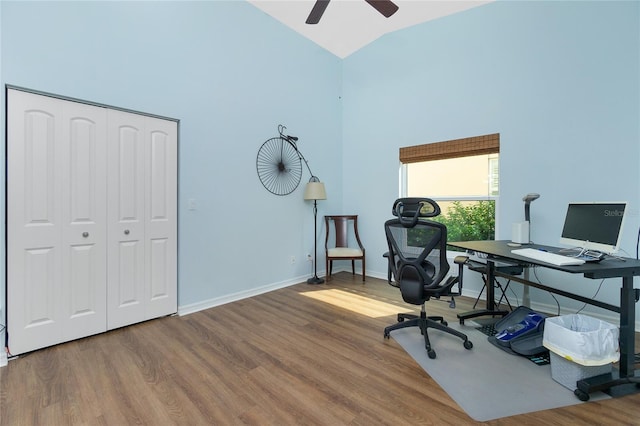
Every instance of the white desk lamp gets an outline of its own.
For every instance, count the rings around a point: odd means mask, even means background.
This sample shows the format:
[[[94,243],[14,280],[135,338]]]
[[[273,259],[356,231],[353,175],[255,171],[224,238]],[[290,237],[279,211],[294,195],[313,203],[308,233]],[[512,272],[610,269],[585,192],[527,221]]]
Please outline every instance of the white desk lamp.
[[[529,224],[528,228],[529,236],[528,241],[531,242],[530,233],[531,226],[530,225],[530,206],[531,202],[539,198],[541,196],[536,193],[528,193],[523,199],[525,206],[525,221]],[[523,291],[523,296],[522,305],[530,308],[530,299],[529,286],[524,284]],[[524,267],[524,279],[529,282],[529,267]]]

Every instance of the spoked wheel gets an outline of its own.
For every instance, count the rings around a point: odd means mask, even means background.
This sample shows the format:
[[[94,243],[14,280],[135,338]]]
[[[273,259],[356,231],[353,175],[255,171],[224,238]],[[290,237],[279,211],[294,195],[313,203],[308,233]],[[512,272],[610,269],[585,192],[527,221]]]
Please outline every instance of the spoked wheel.
[[[300,182],[302,173],[301,158],[296,148],[288,141],[281,137],[275,137],[264,142],[258,152],[256,163],[257,172],[260,180],[264,187],[270,192],[276,195],[287,195],[294,191],[298,186]]]

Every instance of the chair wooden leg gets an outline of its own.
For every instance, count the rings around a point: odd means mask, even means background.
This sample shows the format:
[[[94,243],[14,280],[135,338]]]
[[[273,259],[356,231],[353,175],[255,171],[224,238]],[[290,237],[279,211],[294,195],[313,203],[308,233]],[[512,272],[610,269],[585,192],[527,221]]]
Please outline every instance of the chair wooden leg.
[[[327,258],[326,259],[326,274],[325,279],[327,280],[331,279],[333,263],[333,259]],[[366,264],[364,259],[360,259],[362,260],[362,281],[365,281],[366,271]],[[355,259],[351,259],[352,267],[352,275],[355,275]],[[388,278],[391,279],[391,276]]]

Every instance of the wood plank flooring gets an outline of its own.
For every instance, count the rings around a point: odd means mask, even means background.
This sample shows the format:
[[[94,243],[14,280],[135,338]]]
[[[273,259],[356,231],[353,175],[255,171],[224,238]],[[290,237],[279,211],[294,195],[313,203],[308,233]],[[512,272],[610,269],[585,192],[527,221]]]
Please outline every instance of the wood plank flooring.
[[[360,276],[343,273],[335,274],[329,284],[314,286],[304,283],[182,317],[167,317],[30,353],[10,361],[8,366],[0,369],[0,425],[399,425],[477,425],[413,360],[393,339],[383,340],[383,327],[396,321],[393,307],[399,312],[418,310],[402,302],[399,291],[382,280],[370,278],[363,284]],[[639,394],[615,399],[505,418],[486,423],[492,425],[576,425],[640,425],[640,398]],[[458,308],[452,311],[446,302],[432,301],[428,303],[429,314],[443,314],[452,323],[457,312],[469,309],[473,300],[458,297]],[[442,356],[434,360],[445,368],[456,368]],[[349,297],[360,302],[357,312],[349,309]]]

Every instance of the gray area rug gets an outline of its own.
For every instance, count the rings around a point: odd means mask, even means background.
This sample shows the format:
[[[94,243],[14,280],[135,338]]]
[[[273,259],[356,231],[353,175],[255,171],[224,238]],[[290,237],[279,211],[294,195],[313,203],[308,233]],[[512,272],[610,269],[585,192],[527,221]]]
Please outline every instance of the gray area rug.
[[[577,398],[572,391],[552,379],[550,365],[538,365],[524,357],[512,355],[493,346],[487,339],[486,335],[475,329],[476,324],[472,321],[466,321],[465,325],[449,324],[449,326],[460,330],[468,336],[474,346],[471,350],[464,349],[461,339],[433,329],[429,330],[430,341],[437,355],[436,359],[429,359],[424,348],[424,340],[418,328],[413,327],[392,331],[391,335],[470,417],[477,421],[487,421],[503,417],[578,404],[584,403]],[[590,395],[590,401],[598,400],[611,397],[601,392],[597,392]]]

